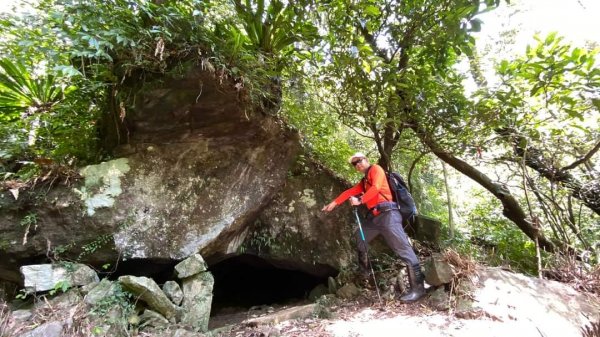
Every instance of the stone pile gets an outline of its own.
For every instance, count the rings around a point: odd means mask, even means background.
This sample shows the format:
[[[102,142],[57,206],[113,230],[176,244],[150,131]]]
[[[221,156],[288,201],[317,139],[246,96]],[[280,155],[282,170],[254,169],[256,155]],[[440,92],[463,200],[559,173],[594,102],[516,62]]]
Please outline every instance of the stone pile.
[[[107,298],[117,298],[123,290],[129,293],[134,300],[136,309],[132,315],[126,318],[126,324],[140,330],[145,328],[164,329],[175,325],[180,327],[178,335],[196,334],[208,331],[214,279],[201,255],[195,253],[175,266],[175,273],[178,279],[165,282],[162,288],[151,278],[127,275],[119,277],[117,282],[106,279],[99,280],[95,271],[85,265],[75,264],[53,264],[31,265],[21,267],[26,292],[30,294],[48,291],[52,294],[59,293],[63,286],[70,290],[44,301],[39,301],[34,308],[13,311],[10,318],[22,326],[38,326],[30,331],[23,332],[18,336],[25,337],[44,336],[49,337],[62,336],[72,323],[67,319],[46,322],[40,325],[29,323],[37,310],[44,306],[56,309],[76,307],[83,302],[89,312],[97,306],[105,303]],[[90,334],[107,336],[112,335],[111,319],[104,319],[102,323],[95,325]],[[116,305],[105,316],[110,317],[118,317],[119,313]]]

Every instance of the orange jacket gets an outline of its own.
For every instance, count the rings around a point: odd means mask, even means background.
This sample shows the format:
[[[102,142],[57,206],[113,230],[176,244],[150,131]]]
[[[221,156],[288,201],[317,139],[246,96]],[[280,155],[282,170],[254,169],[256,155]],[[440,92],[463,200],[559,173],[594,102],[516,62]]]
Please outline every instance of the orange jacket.
[[[385,173],[382,167],[376,164],[372,164],[367,172],[365,182],[366,192],[363,186],[363,180],[359,181],[357,184],[341,193],[334,201],[339,205],[351,197],[364,193],[362,196],[362,203],[366,205],[370,209],[374,208],[379,202],[392,201],[392,197]]]

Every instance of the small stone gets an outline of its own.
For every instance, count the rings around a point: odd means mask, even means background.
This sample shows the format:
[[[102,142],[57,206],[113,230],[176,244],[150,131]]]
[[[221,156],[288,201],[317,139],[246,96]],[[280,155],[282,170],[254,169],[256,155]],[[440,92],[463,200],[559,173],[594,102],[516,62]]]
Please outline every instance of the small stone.
[[[339,289],[336,293],[339,297],[343,298],[348,299],[354,298],[360,294],[360,290],[352,283],[348,283]]]
[[[162,290],[172,302],[176,305],[180,305],[183,299],[183,292],[181,288],[177,282],[173,281],[167,281],[163,286]]]
[[[65,293],[59,292],[53,296],[46,295],[47,301],[40,301],[35,304],[35,308],[41,308],[48,307],[53,309],[63,309],[68,308],[74,306],[82,300],[82,297],[77,289],[68,289]]]
[[[203,272],[183,280],[183,292],[184,296],[182,304],[182,308],[183,316],[181,320],[182,323],[192,326],[196,330],[203,331],[207,331],[212,302],[212,294],[214,283],[214,278],[210,272]]]
[[[30,319],[32,315],[32,310],[22,309],[20,310],[16,310],[12,312],[12,318],[17,322],[21,322],[21,323],[25,322]]]
[[[156,312],[149,309],[146,309],[139,318],[139,322],[141,323],[141,326],[150,326],[159,328],[161,327],[165,327],[169,325],[169,321],[163,316]]]
[[[63,323],[55,321],[51,322],[45,323],[30,331],[19,336],[21,337],[58,337],[62,336]]]
[[[429,301],[430,306],[436,309],[436,310],[445,311],[449,309],[449,298],[447,293],[445,292],[443,287],[440,287],[430,294],[428,301]]]

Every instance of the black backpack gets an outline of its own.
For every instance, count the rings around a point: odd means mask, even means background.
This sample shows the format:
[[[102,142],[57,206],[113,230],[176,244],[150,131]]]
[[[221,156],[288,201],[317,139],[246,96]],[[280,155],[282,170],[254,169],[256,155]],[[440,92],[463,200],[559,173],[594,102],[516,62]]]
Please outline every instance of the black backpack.
[[[417,210],[416,205],[412,196],[409,191],[406,183],[400,174],[396,172],[392,172],[390,173],[386,172],[386,177],[392,193],[393,199],[398,205],[403,219],[403,223],[412,222],[412,218],[417,214]]]
[[[417,213],[416,205],[408,189],[408,187],[402,176],[396,172],[385,172],[386,177],[390,188],[393,199],[393,201],[397,203],[405,226],[412,223],[414,217]],[[367,191],[365,183],[368,171],[363,179],[363,190]]]

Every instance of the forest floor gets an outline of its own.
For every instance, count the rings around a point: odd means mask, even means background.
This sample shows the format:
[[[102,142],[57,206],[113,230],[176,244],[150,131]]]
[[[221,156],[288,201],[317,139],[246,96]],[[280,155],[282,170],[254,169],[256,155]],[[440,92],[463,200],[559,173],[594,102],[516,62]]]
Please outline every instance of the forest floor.
[[[533,280],[535,291],[511,279],[504,284],[495,283],[486,287],[485,293],[477,298],[481,303],[472,310],[462,311],[451,308],[447,310],[436,310],[430,298],[426,297],[416,303],[404,304],[395,299],[379,302],[375,292],[363,289],[361,295],[352,300],[342,299],[335,299],[325,305],[319,304],[300,305],[295,308],[277,308],[269,307],[269,313],[261,314],[248,314],[246,318],[239,316],[238,323],[212,330],[212,337],[275,337],[280,336],[301,337],[396,337],[400,335],[410,337],[475,337],[538,336],[543,337],[600,336],[600,300],[594,296],[585,295],[582,300],[581,294],[558,282]],[[597,334],[584,335],[582,330],[591,322],[597,322]],[[291,319],[289,312],[295,310],[302,312],[302,307],[306,308],[304,315]],[[487,298],[498,297],[486,304]],[[591,302],[593,307],[586,307]],[[319,314],[315,318],[315,310]]]

